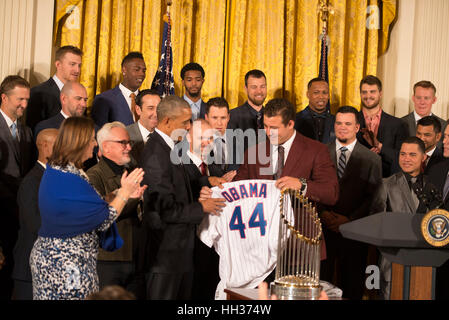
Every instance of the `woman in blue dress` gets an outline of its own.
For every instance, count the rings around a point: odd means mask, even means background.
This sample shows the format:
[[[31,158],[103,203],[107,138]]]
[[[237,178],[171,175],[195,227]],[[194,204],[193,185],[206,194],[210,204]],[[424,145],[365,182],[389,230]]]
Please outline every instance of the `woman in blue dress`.
[[[63,122],[54,146],[53,153],[42,178],[39,190],[39,207],[42,221],[40,229],[30,257],[33,286],[33,300],[85,299],[89,294],[99,291],[98,278],[96,268],[98,250],[99,246],[107,250],[117,250],[124,242],[117,233],[115,222],[129,198],[141,197],[146,186],[140,186],[144,174],[142,169],[136,169],[129,174],[125,172],[121,180],[121,187],[112,201],[107,204],[90,184],[87,176],[82,169],[83,162],[90,158],[96,145],[93,120],[83,117],[70,117]]]

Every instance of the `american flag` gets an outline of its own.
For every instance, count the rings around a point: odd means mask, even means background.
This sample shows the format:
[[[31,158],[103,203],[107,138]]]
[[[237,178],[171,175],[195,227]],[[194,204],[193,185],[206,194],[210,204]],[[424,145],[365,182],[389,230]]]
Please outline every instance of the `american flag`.
[[[156,89],[162,97],[175,94],[174,85],[173,71],[172,69],[173,59],[171,43],[171,24],[170,15],[168,11],[164,17],[164,26],[163,37],[160,62],[159,66],[152,83],[152,89]]]

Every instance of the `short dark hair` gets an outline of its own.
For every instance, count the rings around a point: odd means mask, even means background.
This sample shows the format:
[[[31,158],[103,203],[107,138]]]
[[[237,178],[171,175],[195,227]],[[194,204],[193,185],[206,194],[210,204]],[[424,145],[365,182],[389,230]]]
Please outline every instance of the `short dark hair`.
[[[123,59],[121,65],[121,67],[123,67],[125,63],[126,63],[134,59],[139,59],[144,60],[142,53],[138,52],[129,52]]]
[[[269,101],[266,105],[264,109],[264,116],[269,117],[273,117],[279,115],[282,117],[282,122],[284,126],[288,125],[289,121],[291,120],[295,121],[296,112],[295,108],[291,102],[285,99],[280,98],[276,98]]]
[[[266,81],[266,77],[265,75],[262,71],[257,69],[253,69],[253,70],[248,71],[245,76],[245,86],[247,86],[248,79],[250,76],[253,77],[257,78],[261,78],[263,77]]]
[[[312,79],[308,82],[307,88],[310,89],[311,85],[316,82],[326,82],[327,84],[326,80],[325,80],[321,78],[317,77]]]
[[[83,53],[82,50],[74,46],[68,45],[66,46],[61,47],[56,51],[55,56],[55,60],[58,61],[62,61],[60,60],[64,57],[66,53],[71,53],[82,57]]]
[[[210,99],[209,99],[207,103],[206,110],[205,109],[206,114],[209,114],[210,108],[213,106],[220,108],[226,108],[229,114],[229,105],[225,98],[221,97],[215,97]]]
[[[30,89],[30,85],[27,80],[17,75],[9,75],[4,79],[0,85],[0,95],[2,94],[6,94],[6,95],[17,86]]]
[[[188,71],[199,71],[203,79],[205,76],[205,72],[203,68],[200,64],[193,62],[186,64],[181,70],[181,79],[184,80],[185,74]]]
[[[435,85],[431,82],[426,80],[422,80],[414,84],[413,90],[413,94],[415,94],[415,91],[417,87],[428,88],[429,88],[433,89],[434,93],[435,96],[436,92],[436,88]]]
[[[341,113],[346,113],[344,114],[350,113],[354,114],[356,122],[356,124],[360,124],[359,118],[358,117],[359,113],[358,113],[357,109],[351,106],[342,106],[337,110],[336,114]]]
[[[379,91],[382,91],[382,84],[379,78],[375,76],[371,75],[367,75],[361,80],[360,85],[360,92],[363,84],[373,85],[377,85]]]
[[[139,91],[139,92],[135,99],[135,102],[137,106],[142,106],[142,100],[144,96],[149,95],[160,96],[159,92],[155,89],[146,89]]]
[[[426,116],[417,121],[417,125],[426,126],[433,126],[433,129],[436,134],[441,133],[442,128],[441,125],[440,121],[434,116]]]
[[[409,136],[411,137],[407,137],[402,143],[401,146],[406,143],[409,144],[414,144],[418,145],[419,150],[423,153],[425,153],[425,145],[423,141],[417,137],[415,136]]]

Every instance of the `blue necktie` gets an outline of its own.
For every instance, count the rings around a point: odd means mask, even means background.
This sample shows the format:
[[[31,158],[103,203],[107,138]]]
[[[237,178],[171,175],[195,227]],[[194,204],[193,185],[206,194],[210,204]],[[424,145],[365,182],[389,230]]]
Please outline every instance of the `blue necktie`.
[[[11,123],[13,124],[9,127],[11,127],[11,132],[14,139],[18,138],[17,137],[17,125],[15,123]]]

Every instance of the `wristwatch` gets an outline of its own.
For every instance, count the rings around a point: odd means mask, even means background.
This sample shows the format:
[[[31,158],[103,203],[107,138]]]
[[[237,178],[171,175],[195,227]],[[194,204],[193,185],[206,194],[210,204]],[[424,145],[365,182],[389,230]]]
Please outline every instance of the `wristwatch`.
[[[300,192],[304,192],[305,188],[306,190],[307,184],[307,180],[304,178],[299,178],[299,180],[301,183],[301,185]]]

